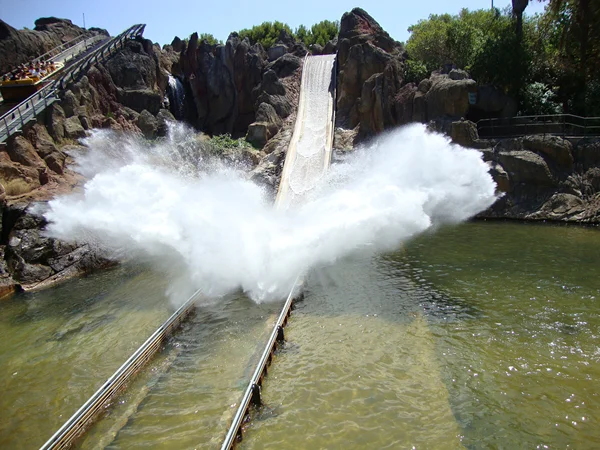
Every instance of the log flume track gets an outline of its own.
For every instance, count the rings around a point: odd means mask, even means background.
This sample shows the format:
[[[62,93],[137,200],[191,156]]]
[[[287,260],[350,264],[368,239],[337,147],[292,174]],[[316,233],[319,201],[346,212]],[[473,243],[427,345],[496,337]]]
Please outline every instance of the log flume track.
[[[307,56],[304,62],[298,111],[294,132],[286,157],[275,205],[280,209],[292,208],[302,203],[308,193],[315,188],[326,173],[330,163],[333,140],[334,118],[336,55]],[[200,295],[201,289],[193,295],[164,323],[152,335],[44,445],[42,449],[68,448],[83,434],[112,400],[125,389],[130,381],[162,347],[165,341],[194,310],[196,302]],[[301,298],[303,274],[298,274],[270,335],[259,362],[254,372],[223,442],[222,449],[232,448],[242,439],[243,425],[250,419],[250,405],[261,405],[260,392],[263,381],[278,345],[284,340],[284,328],[293,307],[294,300]]]

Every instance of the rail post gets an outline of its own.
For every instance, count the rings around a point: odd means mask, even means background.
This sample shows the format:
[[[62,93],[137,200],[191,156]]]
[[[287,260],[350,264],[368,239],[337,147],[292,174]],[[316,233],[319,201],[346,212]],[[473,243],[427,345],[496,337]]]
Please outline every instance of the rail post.
[[[283,342],[285,339],[284,330],[282,326],[280,324],[277,329],[277,336],[276,341],[279,343]]]
[[[256,406],[258,407],[262,405],[261,392],[261,388],[258,384],[254,383],[252,386],[252,392],[251,403]]]
[[[10,133],[9,127],[6,120],[6,117],[3,117],[3,121],[5,126],[6,132],[7,139],[9,137]]]
[[[24,126],[24,122],[21,114],[20,108],[17,109],[18,112],[21,124],[21,126]]]

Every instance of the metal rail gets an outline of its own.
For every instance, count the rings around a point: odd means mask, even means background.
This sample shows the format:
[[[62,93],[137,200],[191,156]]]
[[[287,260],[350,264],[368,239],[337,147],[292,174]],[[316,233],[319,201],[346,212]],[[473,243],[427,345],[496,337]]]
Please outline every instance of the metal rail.
[[[195,309],[195,301],[201,290],[199,289],[164,323],[141,345],[138,349],[95,393],[41,448],[41,450],[65,449],[70,447],[98,417],[112,400],[126,385],[161,348],[164,342],[183,321]]]
[[[220,450],[228,450],[234,447],[236,443],[242,441],[243,425],[248,421],[250,405],[260,406],[262,403],[261,392],[263,380],[267,372],[267,368],[271,364],[275,352],[279,344],[283,343],[284,339],[284,328],[291,313],[295,300],[300,300],[302,295],[299,291],[301,284],[298,276],[275,324],[264,351],[253,374],[228,431],[223,444]],[[294,292],[299,292],[297,296]]]
[[[85,39],[74,46],[68,48],[56,55],[52,59],[56,62],[61,62],[65,63],[73,59],[78,56],[82,53],[95,46],[99,42],[103,41],[110,40],[110,37],[105,35],[97,35],[87,39]],[[76,47],[80,47],[80,50],[76,53],[72,51],[76,49]]]
[[[519,116],[510,118],[481,119],[477,122],[477,126],[480,137],[485,138],[499,138],[520,137],[528,135],[551,135],[563,137],[578,138],[593,137],[600,136],[600,117],[584,117],[568,114],[562,114],[558,115]]]
[[[63,53],[67,50],[84,41],[89,40],[99,35],[89,37],[84,34],[72,39],[54,48],[40,56],[32,60],[30,64],[34,64],[47,60],[45,59],[53,58]]]
[[[87,36],[86,34],[82,34],[60,45],[53,48],[47,52],[31,60],[29,64],[35,65],[39,63],[48,59],[52,59],[65,52],[78,44],[82,42],[88,41],[92,41],[99,36],[103,36],[101,37],[106,38],[109,36],[99,35]],[[10,71],[2,76],[10,76],[12,71]]]
[[[91,65],[100,61],[112,54],[116,49],[122,47],[127,40],[142,35],[146,24],[139,24],[131,27],[112,39],[96,48],[87,55],[67,69],[60,78],[52,81],[39,91],[32,95],[0,117],[0,143],[6,141],[11,135],[16,133],[22,129],[26,123],[32,120],[48,106],[59,99],[58,92],[66,87],[67,84],[76,80],[83,72],[88,70]]]

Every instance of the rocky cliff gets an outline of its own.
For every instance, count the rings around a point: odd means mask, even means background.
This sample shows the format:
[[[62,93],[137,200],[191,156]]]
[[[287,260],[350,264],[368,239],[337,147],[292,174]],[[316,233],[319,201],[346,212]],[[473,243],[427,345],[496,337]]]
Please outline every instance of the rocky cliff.
[[[541,220],[584,223],[600,223],[600,139],[578,138],[569,139],[548,135],[525,136],[517,138],[493,140],[483,140],[478,137],[476,125],[468,121],[453,122],[451,133],[455,141],[467,147],[477,148],[481,151],[502,196],[492,207],[477,217],[484,218],[531,220]]]
[[[147,40],[139,39],[131,42],[105,62],[91,66],[87,74],[69,85],[61,94],[61,100],[53,104],[37,117],[37,122],[27,124],[20,134],[11,136],[4,146],[0,147],[0,210],[2,215],[0,239],[0,295],[19,289],[30,289],[45,286],[68,277],[111,264],[98,250],[86,244],[67,243],[46,237],[42,231],[46,223],[42,215],[44,203],[56,195],[68,193],[80,185],[82,178],[69,168],[70,153],[82,151],[78,141],[92,128],[103,128],[142,134],[150,139],[166,133],[166,122],[174,119],[163,103],[170,66],[169,55]],[[66,21],[36,21],[39,28],[46,27],[43,36],[59,41],[63,35],[61,30],[75,29]],[[8,56],[0,51],[0,58]]]

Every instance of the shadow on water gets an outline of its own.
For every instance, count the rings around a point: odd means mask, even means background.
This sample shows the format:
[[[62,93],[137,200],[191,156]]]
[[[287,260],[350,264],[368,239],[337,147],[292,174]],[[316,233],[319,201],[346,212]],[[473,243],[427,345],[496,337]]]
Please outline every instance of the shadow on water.
[[[108,297],[113,296],[112,302],[124,308],[128,308],[128,303],[125,298],[115,294],[115,290],[124,289],[135,289],[137,283],[149,283],[156,276],[150,275],[147,267],[124,264],[116,267],[71,280],[43,290],[16,294],[12,297],[0,302],[0,320],[5,316],[15,325],[44,320],[54,317],[59,317],[66,320],[77,317],[88,312],[90,308],[105,301]],[[164,290],[165,282],[155,282],[156,287]],[[13,309],[12,314],[1,314],[2,309]],[[144,303],[135,304],[136,311],[144,307]]]

